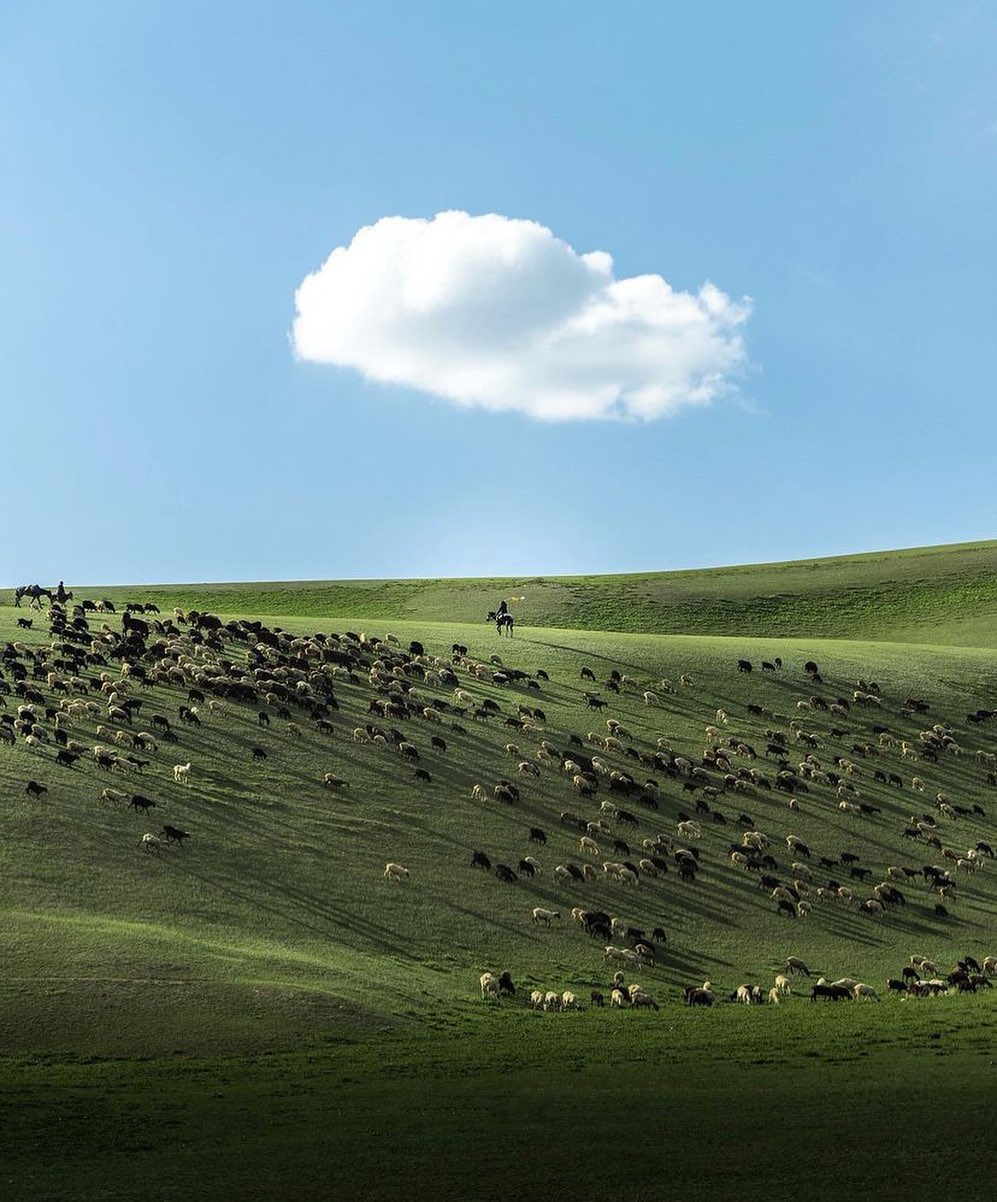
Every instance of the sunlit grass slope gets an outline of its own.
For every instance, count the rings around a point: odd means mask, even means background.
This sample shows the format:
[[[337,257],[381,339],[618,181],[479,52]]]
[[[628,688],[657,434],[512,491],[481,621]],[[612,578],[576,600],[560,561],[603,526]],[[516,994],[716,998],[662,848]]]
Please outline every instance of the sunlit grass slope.
[[[538,689],[459,678],[479,701],[493,701],[500,714],[481,722],[447,710],[442,725],[415,718],[393,724],[418,748],[431,782],[415,781],[412,764],[392,748],[353,742],[352,730],[368,721],[371,692],[365,677],[337,683],[331,734],[294,712],[304,733],[296,738],[272,710],[270,727],[259,727],[256,706],[228,702],[195,730],[176,720],[187,690],[165,684],[142,690],[138,728],[150,729],[153,714],[169,715],[181,742],[159,745],[140,777],[110,778],[84,760],[71,770],[53,764],[54,746],[0,748],[6,969],[2,1029],[4,1047],[129,1052],[289,1045],[329,1032],[435,1023],[459,1026],[478,1010],[476,979],[482,970],[512,967],[520,983],[588,993],[607,984],[601,948],[567,919],[572,906],[607,910],[637,927],[667,929],[668,948],[646,982],[662,1001],[677,1001],[682,983],[710,978],[727,990],[744,979],[769,980],[788,953],[803,955],[818,971],[882,981],[918,949],[946,963],[966,953],[989,954],[997,920],[997,891],[992,866],[962,881],[947,919],[933,913],[937,898],[920,883],[908,887],[908,906],[871,922],[849,905],[818,907],[807,921],[786,920],[750,875],[732,868],[727,855],[742,811],[772,837],[781,875],[792,877],[784,834],[799,834],[819,857],[855,851],[880,880],[888,865],[929,863],[940,855],[901,838],[910,812],[930,809],[937,790],[986,813],[962,816],[942,832],[946,844],[964,850],[982,839],[994,844],[993,789],[974,751],[994,749],[994,725],[967,726],[966,713],[996,704],[997,652],[843,642],[670,637],[530,628],[502,642],[489,627],[402,622],[393,628],[404,646],[414,637],[446,661],[455,640],[483,663],[493,654],[528,673]],[[912,740],[928,720],[900,716],[899,703],[910,694],[930,699],[930,720],[951,723],[967,753],[917,767],[927,784],[923,795],[910,791],[911,766],[893,749],[859,765],[854,781],[877,814],[843,814],[833,788],[814,785],[794,814],[776,789],[726,795],[716,802],[728,825],[704,821],[700,878],[687,885],[673,871],[630,890],[609,882],[555,884],[554,865],[582,861],[578,830],[560,820],[563,810],[594,820],[605,792],[583,803],[558,767],[535,759],[541,737],[567,751],[570,735],[606,730],[607,714],[629,728],[635,749],[651,750],[662,737],[697,763],[718,707],[730,714],[728,732],[764,753],[767,726],[786,730],[815,688],[801,668],[811,658],[819,659],[826,697],[850,697],[857,678],[875,678],[882,690],[882,708],[854,707],[839,736],[825,713],[802,715],[825,763],[876,736],[879,723]],[[639,825],[600,839],[607,860],[621,837],[637,859],[642,838],[675,833],[678,815],[695,804],[680,782],[662,778],[658,811],[638,808]],[[532,851],[544,874],[509,886],[469,865],[475,849],[512,866]],[[586,709],[582,666],[605,682],[612,670],[634,677],[640,688],[617,696],[599,687],[609,707],[600,715]],[[149,856],[138,849],[138,836],[165,821],[193,832],[188,846]],[[98,803],[105,785],[142,792],[158,803],[148,816]],[[515,806],[472,800],[472,785],[515,777],[523,796]],[[523,705],[543,708],[542,735],[524,735],[504,724]],[[529,922],[534,905],[560,910],[564,920],[549,930]],[[0,615],[0,636],[41,642],[41,631],[16,632],[9,608]],[[413,875],[399,888],[381,876],[387,860],[402,862]],[[641,770],[627,754],[602,752],[610,768]],[[332,793],[320,783],[328,770],[350,782],[346,792]],[[419,684],[425,700],[452,701],[452,689]],[[193,763],[190,787],[172,781],[172,764]],[[875,781],[875,767],[902,775],[902,789]],[[80,720],[73,734],[89,745],[96,739],[95,724]],[[517,775],[520,759],[540,764],[540,778]],[[24,794],[28,778],[48,786],[41,801]],[[531,825],[548,832],[546,848],[527,841]],[[778,656],[783,670],[763,673],[760,661]],[[644,688],[657,689],[660,705],[644,705]],[[288,618],[287,628],[308,631],[316,624]],[[736,670],[742,656],[755,662],[754,673]],[[429,745],[433,734],[445,737],[445,753]],[[765,706],[771,716],[749,715],[748,704]]]

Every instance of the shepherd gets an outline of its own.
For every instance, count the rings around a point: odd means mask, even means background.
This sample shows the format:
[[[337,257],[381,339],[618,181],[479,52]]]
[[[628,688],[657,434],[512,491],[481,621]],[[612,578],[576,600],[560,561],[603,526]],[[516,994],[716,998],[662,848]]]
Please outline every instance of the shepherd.
[[[499,609],[495,611],[489,611],[486,620],[495,622],[497,631],[500,635],[505,631],[511,638],[513,634],[514,619],[512,614],[508,612],[507,606],[505,609],[502,608],[506,603],[502,602]]]

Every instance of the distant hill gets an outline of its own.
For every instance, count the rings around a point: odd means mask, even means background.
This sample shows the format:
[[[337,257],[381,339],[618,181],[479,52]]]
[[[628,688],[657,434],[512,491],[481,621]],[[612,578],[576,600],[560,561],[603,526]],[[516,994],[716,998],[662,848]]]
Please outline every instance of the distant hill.
[[[331,581],[76,588],[77,594],[124,599],[131,597],[225,613],[328,619],[478,622],[500,597],[524,597],[510,607],[523,626],[653,633],[797,638],[816,637],[987,647],[997,638],[997,540],[818,559],[673,572],[559,577]]]

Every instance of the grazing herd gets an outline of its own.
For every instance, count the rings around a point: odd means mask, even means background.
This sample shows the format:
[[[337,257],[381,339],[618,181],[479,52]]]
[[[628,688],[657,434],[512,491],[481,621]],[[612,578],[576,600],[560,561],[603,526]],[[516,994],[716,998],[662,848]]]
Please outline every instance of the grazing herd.
[[[608,985],[594,978],[599,963],[657,972],[666,958],[668,915],[681,891],[710,903],[750,879],[779,923],[852,921],[883,927],[910,905],[942,924],[958,912],[963,895],[995,857],[983,806],[960,800],[960,782],[976,773],[980,785],[997,786],[997,752],[981,743],[997,712],[977,707],[962,722],[929,721],[930,701],[920,696],[892,697],[876,681],[828,687],[815,661],[803,664],[804,696],[761,694],[741,710],[729,698],[702,697],[691,674],[645,681],[614,668],[598,688],[558,690],[559,716],[574,709],[580,726],[589,713],[602,727],[586,732],[553,726],[535,700],[552,688],[550,671],[507,667],[496,654],[485,662],[455,643],[447,656],[428,654],[416,641],[404,649],[395,635],[293,634],[245,620],[177,609],[165,619],[155,607],[131,603],[119,615],[110,601],[74,604],[51,600],[47,640],[9,643],[0,651],[0,742],[21,744],[54,770],[173,781],[178,794],[196,796],[202,769],[196,753],[198,731],[228,712],[247,714],[258,741],[246,746],[246,758],[265,765],[270,753],[261,743],[309,738],[347,740],[355,757],[395,756],[395,772],[408,788],[432,790],[456,742],[467,763],[473,739],[467,727],[502,725],[508,767],[491,778],[469,781],[464,801],[514,817],[516,834],[501,847],[468,849],[466,868],[531,894],[521,913],[535,939],[591,939],[595,1007],[657,1009],[641,985],[625,984],[621,970]],[[945,977],[921,964],[886,983],[886,994],[929,996],[989,988],[996,963],[966,955]],[[740,1004],[781,1003],[791,996],[790,977],[807,969],[792,956],[770,986],[744,982],[719,993],[709,980],[681,990],[687,1006],[711,1006],[722,996]],[[865,981],[821,978],[811,987],[812,1000],[879,1000],[879,992]],[[99,792],[99,804],[144,815],[166,802],[110,785]],[[173,823],[145,833],[138,847],[154,856],[183,847],[192,833]],[[703,744],[645,731],[696,709],[703,717]],[[744,658],[732,665],[749,685],[789,681],[791,671],[777,658],[755,666]],[[384,883],[418,889],[419,875],[400,863],[406,847],[382,848]],[[532,991],[528,1005],[542,1012],[581,1009],[573,989]],[[480,977],[481,997],[519,997],[507,973]],[[339,761],[315,785],[348,799],[351,785]],[[24,793],[37,803],[48,795],[51,781],[39,768]],[[807,815],[823,817],[825,835],[804,837],[796,824]],[[643,928],[610,910],[650,910],[659,915]],[[174,716],[149,712],[180,692]],[[592,668],[579,671],[583,684],[599,685]],[[889,829],[893,851],[883,852],[883,829]],[[117,616],[118,630],[95,614]]]

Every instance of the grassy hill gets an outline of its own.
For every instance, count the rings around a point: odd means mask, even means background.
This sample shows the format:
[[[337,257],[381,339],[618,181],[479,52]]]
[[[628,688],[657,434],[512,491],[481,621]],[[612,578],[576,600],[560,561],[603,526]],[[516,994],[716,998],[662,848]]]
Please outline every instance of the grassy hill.
[[[502,597],[524,596],[512,609],[525,625],[583,630],[789,638],[823,637],[987,647],[997,643],[997,540],[772,564],[736,566],[704,570],[600,576],[379,581],[375,580],[75,588],[78,596],[106,596],[120,602],[136,595],[165,607],[199,608],[221,613],[319,619],[394,622],[404,620],[475,624]]]
[[[870,920],[856,906],[889,865],[951,864],[937,847],[903,838],[910,814],[932,811],[939,790],[961,809],[955,818],[936,817],[943,849],[997,843],[988,755],[997,750],[997,723],[969,723],[966,715],[997,707],[997,652],[986,645],[988,565],[997,543],[831,561],[651,577],[513,583],[526,597],[516,638],[503,640],[477,619],[507,582],[399,582],[378,586],[246,586],[93,590],[98,595],[266,618],[295,637],[349,629],[399,640],[364,652],[347,676],[310,655],[337,702],[321,730],[302,700],[239,702],[191,678],[120,689],[142,703],[131,728],[158,736],[140,775],[101,772],[86,755],[72,768],[56,765],[52,722],[40,747],[0,745],[4,971],[0,983],[0,1042],[18,1153],[7,1181],[18,1197],[174,1197],[196,1180],[202,1197],[320,1197],[363,1178],[369,1197],[391,1196],[415,1166],[433,1164],[435,1196],[468,1197],[476,1179],[460,1150],[471,1140],[493,1172],[516,1162],[544,1123],[564,1144],[537,1178],[540,1193],[584,1165],[593,1196],[611,1186],[612,1160],[587,1161],[574,1135],[590,1106],[612,1097],[624,1132],[650,1147],[663,1074],[682,1082],[671,1120],[705,1133],[672,1157],[694,1198],[722,1185],[709,1126],[725,1122],[732,1089],[759,1157],[739,1170],[749,1197],[781,1180],[784,1140],[766,1136],[767,1098],[791,1073],[817,1120],[804,1142],[813,1163],[831,1169],[821,1121],[848,1139],[886,1139],[899,1114],[874,1104],[887,1063],[894,1083],[918,1080],[927,1054],[971,1132],[993,1075],[994,994],[823,1008],[797,996],[781,1007],[684,1009],[680,987],[709,978],[723,998],[742,980],[768,985],[791,953],[830,978],[848,974],[882,987],[918,951],[947,971],[960,956],[997,954],[997,868],[961,874],[944,916],[922,878],[902,886],[908,903]],[[811,783],[790,811],[787,793],[758,784],[736,793],[711,769],[710,813],[693,813],[703,793],[631,756],[667,745],[698,764],[719,708],[727,712],[722,739],[751,744],[759,758],[731,755],[731,770],[757,768],[773,783],[766,730],[786,732],[794,768],[805,752],[789,724],[803,722],[823,769],[841,773],[872,813],[843,813],[833,784]],[[662,1008],[659,1013],[531,1014],[520,1000],[532,988],[607,993],[611,966],[569,915],[572,906],[604,910],[648,931],[662,925],[669,936],[654,968],[636,974]],[[698,879],[642,873],[637,888],[610,881],[556,883],[553,867],[586,862],[563,810],[593,821],[610,797],[638,819],[596,836],[604,859],[647,855],[641,840],[675,833],[684,811],[702,822]],[[812,901],[810,917],[790,920],[729,855],[743,812],[770,838],[780,880],[795,879],[784,835],[797,833],[812,850],[813,888],[833,877],[856,890],[853,903]],[[405,652],[413,638],[447,666],[454,642],[468,646],[457,684],[497,712],[485,719],[454,711],[454,685],[396,673],[422,696],[405,719],[371,715],[370,662]],[[566,754],[599,755],[611,769],[658,780],[657,810],[601,786],[593,799],[581,799],[556,761],[536,757],[543,739]],[[971,1191],[971,1154],[951,1165],[926,1101],[902,1118],[919,1136],[918,1173],[944,1165]],[[934,722],[949,726],[963,753],[908,761],[878,728],[924,749],[917,735]],[[767,588],[792,596],[802,635],[760,637]],[[138,1113],[190,1150],[149,1176],[158,1141],[121,1130]],[[544,872],[509,885],[470,865],[473,850],[514,867],[532,853]],[[192,664],[246,663],[253,645],[226,636],[223,650],[195,656],[187,626],[177,636]],[[861,1158],[833,1184],[887,1182],[913,1166]],[[511,969],[520,997],[497,1005],[480,1000],[478,974]],[[44,617],[27,631],[2,607],[0,638],[36,649],[50,642]],[[137,840],[167,822],[192,832],[188,845],[145,854]],[[83,745],[114,744],[96,711],[66,728]],[[156,800],[147,816],[99,800],[106,786]],[[182,724],[177,713],[197,684],[221,709],[198,703],[202,726]],[[819,867],[849,850],[872,875],[865,889],[840,865]],[[660,634],[686,605],[708,633]],[[923,641],[903,642],[888,615],[915,613]],[[798,705],[813,696],[849,702],[847,718]],[[630,731],[619,748],[597,748],[609,717]],[[394,728],[418,749],[424,783],[390,736]],[[520,801],[508,806],[491,795],[503,776],[519,785]],[[353,730],[372,722],[386,731],[385,745],[354,741]],[[858,679],[879,685],[879,706],[854,703]],[[529,921],[534,905],[559,910],[563,919],[548,929]],[[832,1079],[855,1104],[846,1116],[823,1091]],[[473,674],[500,671],[492,656],[525,677],[505,684]],[[535,732],[514,729],[523,707],[543,711]],[[382,878],[388,859],[411,869],[401,886]],[[980,646],[954,646],[967,621],[976,621]],[[852,589],[867,599],[840,618],[837,600]],[[617,695],[605,687],[614,670],[638,683]],[[163,743],[152,716],[168,717],[179,741]],[[41,672],[37,684],[48,707],[63,699]],[[175,783],[171,765],[191,761],[191,785]],[[113,655],[84,673],[120,676]],[[734,638],[717,634],[737,613],[747,628]],[[909,695],[929,701],[926,716],[902,710]],[[349,782],[342,792],[322,786],[327,771]],[[92,634],[121,618],[90,615]],[[47,786],[40,800],[25,794],[28,779]],[[469,621],[443,620],[452,599]],[[585,694],[595,690],[608,707],[590,711]],[[821,666],[818,685],[802,669],[811,658]],[[528,841],[531,826],[547,832],[545,847]],[[533,622],[541,606],[561,621]],[[440,723],[421,714],[442,703]]]

